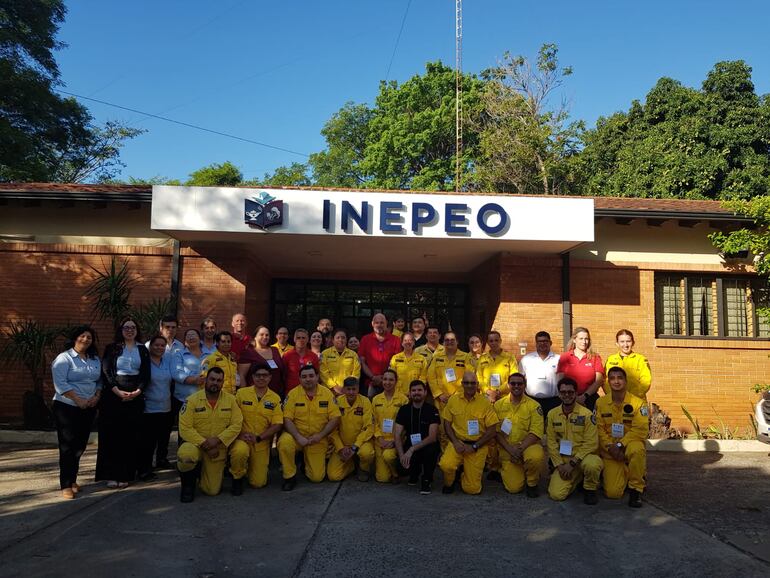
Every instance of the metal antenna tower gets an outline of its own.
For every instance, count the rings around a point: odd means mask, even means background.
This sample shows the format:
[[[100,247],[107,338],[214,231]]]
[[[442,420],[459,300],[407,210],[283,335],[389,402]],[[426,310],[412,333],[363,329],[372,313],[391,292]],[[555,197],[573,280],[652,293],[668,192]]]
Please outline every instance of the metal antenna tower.
[[[459,192],[461,188],[462,164],[461,158],[463,145],[462,134],[462,38],[462,0],[456,0],[456,150],[455,185],[455,192]]]

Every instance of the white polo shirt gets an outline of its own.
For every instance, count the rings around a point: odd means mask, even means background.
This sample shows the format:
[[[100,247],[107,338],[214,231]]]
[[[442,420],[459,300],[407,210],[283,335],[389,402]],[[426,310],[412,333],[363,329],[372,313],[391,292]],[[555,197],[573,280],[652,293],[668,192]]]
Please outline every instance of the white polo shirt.
[[[522,357],[519,363],[519,371],[527,377],[526,395],[535,398],[541,398],[556,397],[558,393],[556,385],[556,371],[559,359],[559,355],[551,351],[543,360],[537,352],[532,352]]]

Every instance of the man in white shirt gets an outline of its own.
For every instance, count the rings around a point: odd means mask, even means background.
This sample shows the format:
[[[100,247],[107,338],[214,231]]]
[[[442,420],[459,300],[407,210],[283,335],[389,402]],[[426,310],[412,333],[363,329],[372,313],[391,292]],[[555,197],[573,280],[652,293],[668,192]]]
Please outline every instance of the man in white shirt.
[[[547,416],[550,410],[560,405],[557,388],[556,371],[559,359],[559,355],[551,351],[552,342],[549,332],[541,331],[535,335],[536,351],[522,357],[519,364],[519,371],[525,375],[527,379],[526,394],[537,401],[542,407],[543,415]]]

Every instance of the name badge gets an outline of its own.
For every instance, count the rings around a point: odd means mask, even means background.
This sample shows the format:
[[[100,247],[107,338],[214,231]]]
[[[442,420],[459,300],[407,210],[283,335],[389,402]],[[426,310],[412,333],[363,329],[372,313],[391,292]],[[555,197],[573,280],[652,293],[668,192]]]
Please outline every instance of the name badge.
[[[454,368],[445,368],[445,377],[447,382],[452,382],[457,380],[455,370]]]
[[[622,438],[624,435],[624,424],[620,423],[612,423],[611,428],[611,434],[613,438]]]
[[[490,386],[495,388],[499,388],[501,384],[501,378],[500,374],[496,373],[494,373],[490,375]]]
[[[571,440],[561,439],[559,447],[559,455],[571,456],[573,451],[573,445]]]
[[[511,434],[512,428],[512,423],[510,419],[509,418],[505,418],[502,423],[501,426],[501,431],[507,435]]]
[[[467,420],[467,436],[474,436],[479,435],[480,431],[479,422],[476,418],[471,420]]]
[[[278,368],[277,364],[273,359],[269,359],[268,361],[267,359],[267,363],[271,370],[272,369],[276,369]]]
[[[240,380],[240,375],[236,373],[235,376],[235,384],[236,388],[240,387],[241,379]]]
[[[382,424],[382,429],[383,433],[393,433],[393,429],[394,421],[393,419],[383,419]]]
[[[419,444],[422,440],[421,434],[419,433],[414,433],[416,434],[411,434],[410,437],[411,445],[415,445]]]

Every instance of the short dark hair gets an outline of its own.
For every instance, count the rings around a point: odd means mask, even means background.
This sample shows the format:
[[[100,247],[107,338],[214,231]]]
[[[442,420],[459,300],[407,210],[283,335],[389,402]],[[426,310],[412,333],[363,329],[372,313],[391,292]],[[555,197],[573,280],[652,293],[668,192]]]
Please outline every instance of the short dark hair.
[[[339,334],[342,333],[346,338],[347,340],[347,332],[345,329],[341,328],[336,328],[333,332],[333,337],[335,337]]]
[[[200,325],[200,329],[203,330],[208,322],[213,322],[216,327],[216,320],[212,317],[208,316],[210,317],[206,317],[201,321]]]
[[[160,324],[173,322],[178,324],[178,320],[176,316],[171,314],[167,315],[164,315],[160,320]]]
[[[557,384],[557,391],[561,391],[563,385],[571,385],[577,392],[577,382],[573,378],[569,377],[562,377]]]
[[[343,382],[343,388],[350,387],[354,386],[359,387],[359,379],[353,376],[348,376],[350,377],[345,378]]]
[[[515,373],[510,374],[508,378],[508,382],[510,385],[511,378],[516,377],[518,377],[524,380],[524,384],[526,385],[527,383],[527,379],[525,375],[519,372],[513,372]]]
[[[225,374],[223,369],[217,366],[216,366],[209,368],[206,374],[207,378],[211,373],[216,373],[224,375]]]
[[[609,378],[610,374],[613,373],[618,373],[622,374],[625,379],[627,379],[627,373],[624,368],[623,368],[619,366],[613,366],[607,370],[607,377]]]
[[[255,362],[251,364],[251,365],[247,373],[246,380],[249,385],[252,381],[254,376],[258,370],[266,370],[272,374],[270,368],[266,362]]]
[[[155,334],[148,340],[149,345],[152,345],[155,340],[159,338],[163,340],[167,345],[168,343],[167,339],[162,335],[160,334]]]
[[[544,337],[551,341],[551,337],[549,333],[546,331],[540,331],[535,334],[535,340]]]
[[[421,380],[414,380],[410,382],[409,388],[410,392],[412,388],[417,386],[421,387],[425,390],[427,390],[426,384]]]
[[[397,381],[398,377],[398,373],[394,370],[395,369],[389,368],[384,371],[383,371],[382,375],[389,373],[393,374]]]
[[[439,327],[435,325],[428,325],[425,331],[426,333],[432,329],[434,329],[439,332],[440,335],[441,333],[441,331]]]
[[[214,340],[218,344],[223,336],[227,336],[231,338],[232,341],[232,333],[229,331],[224,330],[226,331],[221,331],[215,334]]]
[[[300,376],[304,371],[311,370],[315,373],[314,374],[318,375],[319,373],[318,369],[312,364],[306,364],[300,368],[299,372]]]

